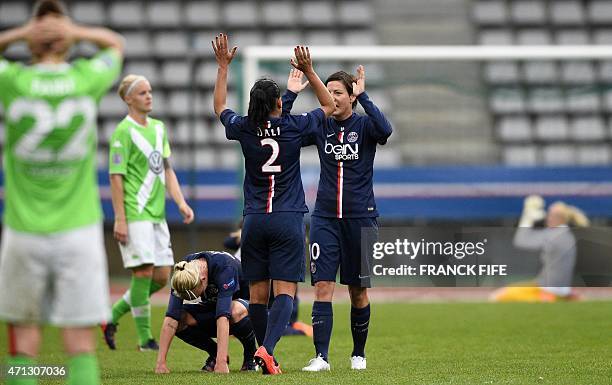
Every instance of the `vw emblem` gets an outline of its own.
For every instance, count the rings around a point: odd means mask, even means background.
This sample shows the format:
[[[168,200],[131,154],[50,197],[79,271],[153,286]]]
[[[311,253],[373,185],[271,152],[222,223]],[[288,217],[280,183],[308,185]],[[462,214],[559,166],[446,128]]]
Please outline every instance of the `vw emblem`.
[[[347,137],[348,142],[353,143],[357,141],[358,139],[358,134],[355,132],[350,132]]]
[[[150,155],[148,159],[149,163],[150,170],[154,172],[156,174],[161,174],[163,170],[163,159],[162,154],[158,151],[154,150]]]

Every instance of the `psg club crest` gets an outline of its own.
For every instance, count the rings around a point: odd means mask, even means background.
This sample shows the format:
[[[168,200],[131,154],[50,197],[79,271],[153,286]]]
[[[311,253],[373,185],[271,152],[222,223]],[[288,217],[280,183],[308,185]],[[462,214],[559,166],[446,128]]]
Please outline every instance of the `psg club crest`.
[[[163,161],[162,154],[158,151],[154,150],[150,155],[148,159],[149,163],[150,170],[159,175],[163,170]]]
[[[316,265],[314,261],[313,260],[310,264],[310,270],[311,274],[315,274],[316,272]]]
[[[358,134],[355,132],[351,132],[347,135],[347,139],[349,143],[353,143],[357,141],[358,139]]]

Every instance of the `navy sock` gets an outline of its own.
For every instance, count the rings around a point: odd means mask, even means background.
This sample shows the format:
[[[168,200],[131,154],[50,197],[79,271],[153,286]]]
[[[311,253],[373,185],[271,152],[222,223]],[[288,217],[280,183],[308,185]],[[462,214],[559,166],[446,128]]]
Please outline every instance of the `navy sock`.
[[[266,304],[249,304],[249,313],[255,334],[258,345],[262,347],[266,332],[268,320],[268,310]]]
[[[333,325],[333,310],[331,302],[326,302],[316,301],[313,303],[312,314],[313,340],[317,356],[321,355],[326,362],[328,359],[328,354]]]
[[[235,336],[239,340],[243,346],[244,359],[247,360],[248,359],[252,360],[256,349],[256,344],[255,333],[249,316],[247,316],[238,322],[230,325],[230,334]]]
[[[298,315],[299,300],[297,296],[295,297],[294,297],[291,315],[289,322],[289,325],[292,324],[297,321]]]
[[[351,329],[353,340],[353,349],[352,356],[360,356],[365,358],[365,347],[368,333],[370,316],[370,306],[369,303],[366,307],[359,309],[360,308],[351,307]]]
[[[276,297],[274,303],[270,311],[268,325],[263,345],[268,353],[268,354],[273,355],[273,351],[282,334],[287,326],[291,314],[293,303],[293,299],[290,295],[282,294],[277,296]]]
[[[190,326],[185,329],[176,333],[175,336],[192,346],[205,351],[212,357],[216,357],[217,351],[217,345],[215,341],[211,338],[209,334],[205,333],[202,329],[196,326]]]

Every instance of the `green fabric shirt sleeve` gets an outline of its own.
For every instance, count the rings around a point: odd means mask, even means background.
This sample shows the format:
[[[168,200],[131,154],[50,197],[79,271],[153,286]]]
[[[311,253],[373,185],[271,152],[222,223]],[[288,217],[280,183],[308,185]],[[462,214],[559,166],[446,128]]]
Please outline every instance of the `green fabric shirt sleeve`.
[[[128,131],[121,128],[117,128],[112,135],[109,148],[109,174],[120,174],[125,175],[127,171],[129,152],[130,140]]]
[[[4,106],[7,104],[11,94],[13,93],[14,83],[17,74],[22,67],[21,63],[9,61],[0,56],[0,100]]]
[[[163,158],[169,158],[171,154],[171,151],[169,142],[166,128],[164,125],[163,144],[163,155],[162,153]]]

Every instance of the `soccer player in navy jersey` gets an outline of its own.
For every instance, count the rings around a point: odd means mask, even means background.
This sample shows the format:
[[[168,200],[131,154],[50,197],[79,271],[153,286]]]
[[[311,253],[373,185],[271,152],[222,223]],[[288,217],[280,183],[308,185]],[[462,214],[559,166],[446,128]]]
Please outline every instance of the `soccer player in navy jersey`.
[[[304,280],[305,244],[303,213],[307,211],[301,179],[299,158],[301,145],[304,138],[314,132],[319,131],[324,121],[334,110],[333,99],[314,70],[308,47],[299,46],[294,49],[295,59],[291,59],[292,66],[304,73],[309,81],[322,107],[301,115],[283,114],[279,87],[273,80],[259,79],[250,90],[248,116],[240,116],[226,107],[227,75],[229,65],[235,55],[237,47],[228,50],[228,37],[222,33],[214,39],[213,47],[218,65],[218,70],[214,93],[214,110],[225,127],[227,139],[239,140],[245,160],[244,203],[244,223],[242,233],[242,268],[250,289],[250,312],[257,339],[260,346],[255,355],[255,360],[262,368],[263,374],[281,374],[280,368],[273,356],[274,347],[285,329],[291,314],[297,283]],[[268,316],[267,307],[271,279],[276,298]]]
[[[176,336],[189,344],[207,352],[209,356],[202,370],[224,373],[229,372],[228,363],[228,346],[229,334],[233,335],[242,343],[244,351],[242,371],[257,370],[253,357],[256,347],[254,332],[248,313],[249,305],[245,298],[249,294],[244,289],[247,283],[242,281],[240,261],[227,253],[214,251],[206,251],[187,255],[184,260],[174,265],[171,282],[172,290],[160,337],[159,350],[155,369],[156,373],[169,373],[166,360],[172,339]],[[217,337],[217,342],[213,341],[211,337]]]
[[[342,70],[333,74],[324,82],[335,101],[335,109],[331,117],[326,120],[324,128],[306,138],[303,145],[317,145],[321,169],[315,209],[311,219],[310,240],[310,265],[312,282],[316,288],[312,314],[316,355],[303,370],[308,371],[321,371],[330,370],[328,354],[333,322],[332,300],[337,272],[340,268],[340,283],[348,286],[351,303],[351,328],[353,340],[353,351],[351,357],[351,368],[357,370],[366,369],[365,349],[370,317],[370,308],[367,290],[370,284],[368,261],[361,253],[361,232],[363,228],[377,230],[377,212],[373,191],[373,165],[377,144],[385,144],[392,131],[392,127],[385,117],[369,98],[365,91],[365,68],[359,65],[356,78]],[[283,96],[283,111],[289,113],[300,88],[292,88]],[[361,116],[352,111],[358,101],[364,109],[367,115]]]

